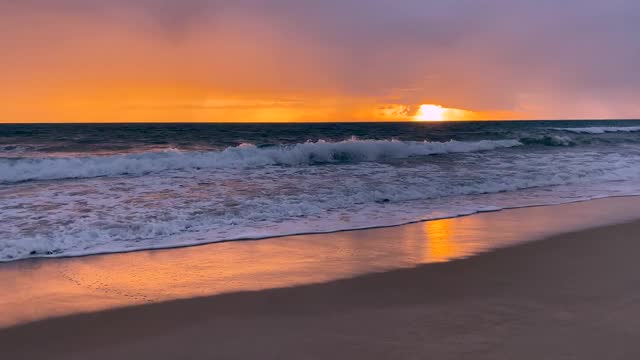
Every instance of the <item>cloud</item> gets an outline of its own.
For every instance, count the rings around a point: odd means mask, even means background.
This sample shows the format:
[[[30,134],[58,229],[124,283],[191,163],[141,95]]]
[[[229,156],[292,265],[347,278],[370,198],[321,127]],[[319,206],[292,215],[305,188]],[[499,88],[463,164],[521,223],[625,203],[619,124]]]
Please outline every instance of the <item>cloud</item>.
[[[3,86],[29,93],[95,85],[117,88],[123,86],[198,88],[202,97],[220,94],[254,95],[261,100],[270,93],[275,98],[290,96],[302,97],[361,98],[384,104],[402,104],[413,109],[422,102],[438,103],[448,107],[482,110],[526,111],[538,117],[583,117],[582,110],[592,107],[594,113],[637,117],[637,105],[629,94],[640,90],[640,40],[640,1],[501,0],[334,0],[314,1],[292,0],[237,0],[233,1],[179,0],[98,1],[82,0],[0,0],[0,44],[5,52],[0,68],[11,75]]]

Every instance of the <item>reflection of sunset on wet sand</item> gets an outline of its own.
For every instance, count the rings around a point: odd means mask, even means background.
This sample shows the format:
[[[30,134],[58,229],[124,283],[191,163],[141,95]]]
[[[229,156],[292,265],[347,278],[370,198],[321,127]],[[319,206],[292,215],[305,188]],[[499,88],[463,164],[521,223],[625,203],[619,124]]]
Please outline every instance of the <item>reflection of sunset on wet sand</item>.
[[[456,242],[456,223],[451,219],[443,219],[445,220],[424,223],[423,229],[425,233],[424,236],[427,240],[424,263],[429,263],[447,261],[465,256],[473,249],[466,249],[467,253],[463,252],[462,246]]]

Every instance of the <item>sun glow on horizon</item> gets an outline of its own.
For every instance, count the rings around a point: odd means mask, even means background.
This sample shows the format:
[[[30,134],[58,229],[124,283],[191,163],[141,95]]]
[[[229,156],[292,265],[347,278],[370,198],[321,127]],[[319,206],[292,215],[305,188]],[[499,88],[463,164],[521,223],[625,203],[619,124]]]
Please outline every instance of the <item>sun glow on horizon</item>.
[[[478,120],[497,119],[505,116],[502,116],[498,113],[489,111],[479,112],[455,108],[450,108],[435,104],[420,104],[415,114],[412,118],[415,121],[461,121]]]
[[[440,105],[430,104],[422,104],[419,108],[415,116],[414,115],[415,120],[420,121],[442,121],[447,120],[445,114],[447,110]]]

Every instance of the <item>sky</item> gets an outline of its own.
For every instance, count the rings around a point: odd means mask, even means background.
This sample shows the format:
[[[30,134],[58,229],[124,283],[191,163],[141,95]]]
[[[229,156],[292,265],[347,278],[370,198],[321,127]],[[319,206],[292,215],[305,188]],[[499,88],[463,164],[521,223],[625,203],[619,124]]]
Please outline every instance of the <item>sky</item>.
[[[451,112],[461,119],[541,119],[640,118],[640,0],[189,0],[0,0],[0,122],[151,121],[325,121],[410,120],[416,118],[422,104],[436,104],[459,110]]]

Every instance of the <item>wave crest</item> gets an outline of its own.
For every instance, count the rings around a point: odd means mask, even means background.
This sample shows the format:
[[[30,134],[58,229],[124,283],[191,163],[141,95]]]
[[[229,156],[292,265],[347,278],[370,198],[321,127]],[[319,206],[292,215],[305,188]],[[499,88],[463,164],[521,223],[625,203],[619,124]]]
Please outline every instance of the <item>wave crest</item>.
[[[243,144],[220,151],[201,152],[170,150],[118,155],[50,158],[26,158],[0,159],[0,181],[5,183],[34,180],[45,180],[125,175],[135,175],[172,170],[199,169],[203,168],[258,167],[272,165],[296,166],[320,163],[372,161],[388,158],[402,158],[438,154],[482,151],[523,145],[518,140],[484,140],[473,142],[462,142],[452,140],[448,142],[406,142],[394,140],[361,140],[354,138],[338,142],[321,141],[261,148],[251,144]]]
[[[572,146],[577,143],[572,138],[568,136],[550,135],[540,135],[538,136],[533,136],[521,138],[520,140],[523,144],[530,145],[558,146]]]
[[[623,127],[590,127],[568,128],[554,128],[554,130],[564,131],[569,132],[575,133],[590,134],[601,134],[615,132],[636,132],[640,131],[640,126],[627,126]]]

